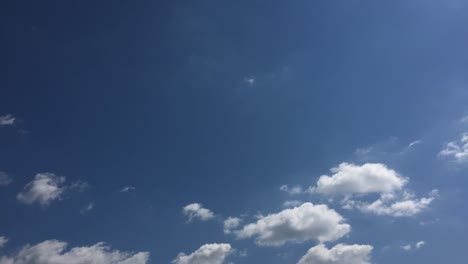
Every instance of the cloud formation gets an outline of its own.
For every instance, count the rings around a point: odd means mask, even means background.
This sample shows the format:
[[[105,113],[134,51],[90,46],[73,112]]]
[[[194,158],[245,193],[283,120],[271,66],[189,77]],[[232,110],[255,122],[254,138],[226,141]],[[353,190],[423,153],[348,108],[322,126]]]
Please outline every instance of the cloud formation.
[[[135,187],[131,186],[127,186],[123,188],[120,192],[126,192],[135,191],[136,189]]]
[[[189,218],[189,222],[196,218],[202,221],[207,221],[214,218],[214,213],[208,209],[204,208],[202,204],[198,203],[193,203],[188,205],[183,208],[183,214],[187,216]]]
[[[66,188],[63,184],[65,181],[65,177],[59,177],[52,173],[40,173],[35,176],[34,180],[28,183],[24,188],[23,192],[20,192],[17,196],[17,200],[25,204],[30,204],[37,203],[43,206],[49,205],[52,201],[60,199]]]
[[[242,220],[242,219],[235,217],[228,217],[228,218],[224,220],[223,225],[223,230],[225,234],[230,234],[232,230],[236,228],[241,224]]]
[[[174,264],[222,264],[225,260],[228,255],[232,253],[232,249],[230,244],[219,244],[213,243],[215,244],[206,244],[202,246],[197,250],[189,255],[186,255],[185,253],[181,253],[171,262]]]
[[[0,236],[0,248],[3,248],[8,241],[8,238],[4,236]]]
[[[378,163],[367,163],[361,166],[347,163],[341,163],[339,166],[331,169],[332,174],[331,176],[325,175],[321,176],[317,182],[315,187],[312,188],[313,192],[328,195],[347,195],[373,193],[388,193],[401,190],[408,180],[402,177],[396,172],[394,170],[388,169],[386,165]]]
[[[321,244],[311,248],[299,261],[298,264],[370,264],[370,255],[373,247],[369,245],[351,245],[339,244],[328,250],[323,244]]]
[[[280,246],[288,242],[295,242],[299,243],[304,241],[313,240],[321,242],[334,241],[350,232],[351,226],[343,222],[344,218],[336,212],[325,205],[315,205],[311,203],[305,203],[300,206],[292,209],[286,209],[278,213],[265,216],[257,220],[257,222],[245,225],[242,229],[234,232],[238,238],[243,239],[252,237],[256,237],[255,243],[261,246]]]
[[[468,162],[468,133],[463,133],[458,141],[454,141],[447,143],[445,147],[439,154],[440,157],[445,157],[451,159],[456,162],[463,163]]]
[[[0,117],[0,126],[9,126],[14,125],[15,121],[15,117],[13,115],[9,114],[1,116]]]
[[[9,185],[12,181],[12,180],[7,173],[0,171],[0,186],[5,186]]]
[[[117,250],[111,250],[111,248],[105,244],[101,242],[91,246],[75,247],[67,250],[67,243],[56,240],[48,240],[32,246],[27,245],[20,250],[9,256],[0,256],[0,264],[59,264],[63,263],[72,264],[144,264],[148,263],[149,253],[147,252],[130,253]]]

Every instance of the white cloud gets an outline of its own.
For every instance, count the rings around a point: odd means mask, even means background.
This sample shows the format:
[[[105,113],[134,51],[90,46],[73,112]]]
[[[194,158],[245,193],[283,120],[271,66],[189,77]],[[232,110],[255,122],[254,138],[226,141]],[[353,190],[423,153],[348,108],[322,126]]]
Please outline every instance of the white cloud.
[[[439,154],[440,157],[445,157],[450,158],[457,162],[463,163],[464,162],[468,162],[468,133],[463,133],[460,139],[460,140],[447,143],[445,147]]]
[[[334,241],[350,232],[351,226],[344,223],[344,218],[336,212],[325,205],[314,205],[311,203],[305,203],[298,207],[291,209],[286,209],[278,213],[265,216],[257,220],[257,222],[246,225],[240,230],[234,232],[238,238],[245,239],[245,238],[256,237],[256,244],[263,246],[280,246],[288,242],[303,242],[309,240],[316,240],[321,242]]]
[[[361,166],[347,163],[341,163],[338,167],[332,168],[333,175],[330,176],[326,175],[321,176],[317,182],[316,186],[312,188],[313,192],[330,195],[346,195],[372,193],[388,193],[403,189],[402,188],[407,183],[407,179],[402,177],[396,172],[394,170],[388,169],[386,165],[378,163],[367,163]]]
[[[214,213],[209,210],[210,209],[203,208],[203,205],[199,203],[193,203],[188,205],[183,208],[183,214],[187,216],[189,218],[189,222],[193,220],[195,218],[197,218],[202,221],[206,221],[214,218]]]
[[[131,186],[127,186],[123,188],[120,192],[126,192],[135,191],[136,189],[135,187]]]
[[[402,247],[404,249],[402,250],[409,251],[412,249],[412,245],[410,244],[408,244]]]
[[[5,246],[9,239],[8,238],[4,236],[0,236],[0,248],[3,248]]]
[[[393,195],[382,196],[377,200],[372,203],[358,203],[357,208],[364,212],[379,215],[387,215],[397,217],[404,217],[413,216],[420,213],[428,207],[438,195],[438,190],[432,190],[428,197],[418,199],[414,199],[412,195],[402,195],[402,197],[398,197]]]
[[[302,202],[298,200],[288,200],[283,203],[283,207],[288,207],[286,208],[292,207],[296,207],[302,204]]]
[[[90,203],[85,207],[80,210],[81,215],[82,214],[86,214],[91,211],[94,207],[94,204],[92,203]]]
[[[18,200],[23,203],[28,204],[38,203],[43,206],[47,206],[53,201],[61,198],[61,194],[62,195],[66,188],[63,184],[65,181],[65,177],[59,177],[54,174],[50,173],[40,173],[35,176],[34,180],[30,182],[24,187],[24,191],[19,193],[17,196]]]
[[[306,192],[306,191],[303,190],[301,186],[296,186],[290,187],[287,185],[282,185],[280,188],[280,190],[289,194],[292,195],[302,194]]]
[[[0,186],[5,186],[9,185],[12,181],[12,180],[7,173],[0,171]]]
[[[373,247],[369,245],[351,245],[339,244],[328,250],[323,244],[310,248],[305,256],[304,256],[299,260],[298,264],[370,264],[370,255]]]
[[[2,116],[0,116],[0,126],[5,126],[14,125],[15,121],[15,117],[13,115],[9,114]]]
[[[408,148],[411,148],[418,144],[420,144],[423,142],[421,140],[417,140],[412,142],[408,145],[407,149]]]
[[[0,256],[0,264],[59,264],[63,263],[72,264],[144,264],[148,263],[149,256],[148,252],[129,253],[111,249],[110,247],[101,242],[91,246],[76,247],[72,248],[67,251],[67,243],[55,240],[47,240],[43,242],[32,246],[27,245],[20,250],[9,256]]]
[[[215,244],[206,244],[202,246],[197,250],[189,255],[187,255],[184,253],[180,253],[171,263],[178,264],[222,264],[230,253],[232,253],[231,244],[219,244],[213,243]]]
[[[420,241],[416,243],[415,246],[417,249],[418,249],[425,245],[426,244],[425,241]]]
[[[228,218],[224,220],[223,226],[223,230],[225,234],[227,234],[231,233],[232,230],[236,228],[241,224],[242,220],[242,219],[235,217],[228,217]]]

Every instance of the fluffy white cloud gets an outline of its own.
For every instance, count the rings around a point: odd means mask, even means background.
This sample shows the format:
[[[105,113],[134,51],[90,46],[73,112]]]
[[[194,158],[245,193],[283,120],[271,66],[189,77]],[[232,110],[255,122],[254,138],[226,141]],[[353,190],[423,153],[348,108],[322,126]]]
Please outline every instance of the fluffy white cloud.
[[[416,243],[415,246],[415,247],[419,249],[420,248],[426,244],[425,241],[420,241]]]
[[[344,223],[344,218],[336,212],[325,205],[315,205],[311,203],[305,203],[300,206],[292,209],[286,209],[278,213],[265,216],[257,220],[257,222],[246,225],[240,230],[234,232],[238,238],[244,239],[245,238],[256,237],[256,244],[263,246],[280,246],[287,242],[303,242],[309,240],[316,240],[322,242],[333,241],[349,233],[351,228],[348,224]]]
[[[2,116],[0,116],[0,126],[3,126],[14,125],[15,121],[15,117],[13,115],[9,114]]]
[[[377,200],[372,203],[357,203],[357,208],[364,212],[379,215],[387,215],[397,217],[406,217],[415,215],[420,213],[428,207],[438,195],[438,190],[432,190],[428,197],[417,199],[413,198],[413,195],[404,195],[401,197],[397,197],[393,195],[382,196]]]
[[[412,245],[410,244],[408,244],[402,247],[404,249],[402,250],[409,251],[412,249]]]
[[[28,245],[24,247],[10,256],[0,256],[0,264],[60,264],[64,263],[71,264],[144,264],[148,263],[149,256],[148,252],[131,253],[123,252],[116,250],[111,250],[108,246],[101,242],[92,246],[76,247],[72,248],[67,251],[67,243],[55,240],[47,240],[43,242],[32,246]]]
[[[444,157],[450,158],[457,162],[463,163],[464,162],[468,162],[468,133],[463,133],[460,139],[461,140],[449,142],[445,147],[439,154],[439,156]]]
[[[215,244],[206,244],[202,246],[197,250],[189,255],[187,255],[184,253],[180,253],[171,263],[178,264],[222,264],[230,253],[232,253],[231,244],[219,244],[213,243]]]
[[[8,238],[3,236],[0,236],[0,248],[3,248],[8,241]]]
[[[7,173],[0,171],[0,186],[5,186],[9,185],[12,181],[12,180]]]
[[[407,179],[402,177],[396,172],[394,170],[388,169],[386,165],[378,163],[367,163],[361,166],[347,163],[341,163],[338,167],[332,168],[333,175],[330,176],[326,175],[321,176],[317,182],[316,186],[312,188],[312,191],[317,193],[331,195],[348,195],[355,194],[378,193],[387,193],[401,190],[407,182]]]
[[[189,219],[189,221],[194,220],[192,219],[197,218],[202,221],[206,221],[214,218],[214,213],[209,210],[210,209],[203,208],[203,205],[199,203],[193,203],[188,205],[183,208],[183,214],[187,216]]]
[[[328,250],[323,244],[310,248],[305,256],[304,256],[299,260],[298,264],[370,264],[370,255],[373,247],[369,245],[351,245],[339,244]]]
[[[228,218],[224,220],[223,226],[223,230],[225,234],[227,234],[231,233],[231,231],[239,226],[242,221],[242,219],[235,217],[228,217]]]
[[[63,184],[65,181],[65,177],[59,177],[54,174],[50,173],[40,173],[35,176],[34,180],[28,183],[24,188],[23,192],[21,192],[17,195],[17,199],[21,202],[27,204],[39,203],[40,205],[45,206],[49,205],[53,201],[59,199],[65,190],[67,188]]]

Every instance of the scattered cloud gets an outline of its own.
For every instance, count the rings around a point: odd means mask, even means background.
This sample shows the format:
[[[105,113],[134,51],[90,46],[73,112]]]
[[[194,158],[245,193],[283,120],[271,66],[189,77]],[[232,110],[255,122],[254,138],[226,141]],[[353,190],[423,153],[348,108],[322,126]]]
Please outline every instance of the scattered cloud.
[[[171,262],[174,264],[223,264],[228,255],[232,253],[233,251],[230,244],[219,244],[213,243],[215,244],[206,244],[202,246],[197,250],[189,255],[186,255],[185,253],[181,253]]]
[[[27,245],[12,255],[8,256],[0,256],[0,264],[55,264],[59,263],[76,264],[92,263],[95,264],[144,264],[148,263],[150,253],[146,252],[130,253],[112,249],[104,243],[100,242],[92,246],[75,247],[67,250],[68,245],[64,242],[56,240],[47,240],[33,246]]]
[[[299,260],[298,264],[370,264],[370,255],[373,249],[373,247],[369,245],[353,245],[339,244],[328,250],[325,245],[321,244],[310,249],[305,256],[304,256]]]
[[[453,161],[461,163],[468,162],[468,133],[463,133],[458,141],[453,141],[446,144],[445,148],[441,151],[439,153],[439,157],[444,157],[452,159]]]
[[[70,186],[70,189],[78,192],[82,192],[86,191],[89,187],[89,184],[87,182],[83,181],[75,181],[77,182],[73,182]]]
[[[241,223],[242,221],[242,219],[235,217],[228,217],[228,218],[224,220],[223,226],[223,230],[225,234],[229,234],[231,233],[233,229],[237,228]]]
[[[214,218],[214,213],[208,209],[204,208],[202,204],[198,203],[193,203],[188,205],[183,208],[183,214],[187,216],[189,218],[189,222],[196,218],[202,221],[206,221]]]
[[[242,229],[234,232],[238,238],[243,239],[252,237],[256,237],[256,244],[263,246],[280,246],[288,242],[296,242],[298,243],[310,240],[315,240],[321,242],[333,241],[349,233],[351,228],[348,224],[344,223],[344,218],[332,209],[329,209],[327,205],[315,205],[311,203],[305,203],[300,206],[292,209],[286,209],[278,213],[265,216],[257,220],[257,222],[245,225]]]
[[[4,236],[0,236],[0,248],[3,248],[9,240],[8,238]]]
[[[394,170],[388,169],[386,165],[379,163],[367,163],[361,166],[348,163],[341,163],[339,166],[331,169],[332,174],[331,176],[325,175],[321,176],[317,182],[316,186],[312,188],[312,192],[329,195],[346,195],[372,193],[388,193],[401,190],[408,180],[408,179],[402,177],[396,172]]]
[[[94,203],[89,203],[89,204],[80,210],[81,215],[82,214],[86,214],[92,210],[93,210],[94,206]]]
[[[25,204],[29,204],[38,203],[43,206],[49,205],[52,201],[60,199],[66,188],[63,184],[65,181],[65,177],[59,177],[52,173],[40,173],[35,176],[34,180],[28,183],[24,188],[23,192],[20,192],[17,196],[17,200]]]
[[[420,248],[424,246],[426,244],[425,241],[420,241],[416,243],[415,246],[415,247],[419,249]]]
[[[252,86],[254,85],[255,81],[255,79],[253,78],[245,78],[244,81],[247,85]]]
[[[0,171],[0,186],[5,186],[9,185],[12,181],[12,180],[7,173]]]
[[[123,188],[120,192],[128,192],[135,191],[136,189],[135,187],[131,186],[127,186]]]
[[[291,195],[295,195],[307,193],[309,191],[303,190],[303,188],[302,187],[297,185],[292,187],[290,187],[287,185],[282,185],[279,190],[287,193]]]
[[[302,204],[302,202],[298,200],[288,200],[283,203],[283,207],[289,208],[292,207],[296,207]]]
[[[415,141],[414,141],[408,144],[407,148],[411,148],[418,144],[421,144],[422,142],[422,140],[417,140]]]
[[[396,217],[406,217],[413,216],[420,213],[428,207],[438,195],[438,190],[434,190],[429,193],[428,197],[418,199],[414,198],[414,195],[412,194],[405,193],[399,197],[394,195],[383,195],[377,200],[372,203],[357,203],[357,208],[363,212],[368,213],[379,215],[386,215]]]
[[[410,251],[412,249],[412,245],[410,244],[408,244],[402,247],[402,249],[406,251]]]
[[[15,120],[16,120],[14,116],[10,114],[8,114],[6,115],[0,116],[0,126],[10,126],[15,124]]]

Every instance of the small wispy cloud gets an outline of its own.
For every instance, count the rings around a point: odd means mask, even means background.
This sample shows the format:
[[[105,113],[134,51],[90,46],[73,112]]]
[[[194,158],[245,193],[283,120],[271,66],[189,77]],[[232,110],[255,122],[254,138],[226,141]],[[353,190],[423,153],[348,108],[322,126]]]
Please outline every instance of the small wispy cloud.
[[[15,122],[16,118],[12,115],[11,114],[7,114],[7,115],[0,116],[0,126],[10,126],[15,124]]]
[[[254,85],[255,81],[255,79],[253,78],[245,78],[244,81],[247,85],[252,86]]]
[[[468,132],[464,132],[459,140],[450,142],[446,144],[444,149],[443,149],[438,153],[439,157],[444,157],[449,158],[456,162],[461,163],[468,162]]]
[[[5,245],[9,240],[8,238],[4,236],[0,236],[0,249],[4,247]]]
[[[8,174],[6,172],[0,171],[0,186],[5,186],[9,185],[12,181],[12,180]]]
[[[413,244],[414,243],[412,243],[402,246],[402,249],[406,251],[409,251],[413,249],[419,249],[423,247],[426,243],[425,241],[420,241]]]
[[[416,140],[414,141],[410,143],[409,143],[407,148],[411,148],[418,144],[420,144],[423,142],[420,140]]]
[[[182,213],[188,217],[188,222],[190,222],[194,219],[196,218],[202,221],[207,221],[214,218],[215,216],[213,212],[211,210],[204,208],[202,204],[198,203],[193,203],[184,207]]]
[[[92,209],[93,211],[94,205],[94,203],[89,203],[89,204],[80,210],[80,214],[86,214],[90,212]]]
[[[136,189],[135,187],[131,186],[127,186],[123,188],[120,192],[126,192],[135,191]]]

